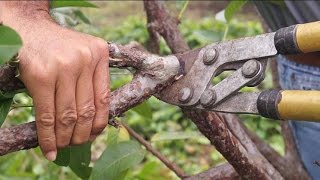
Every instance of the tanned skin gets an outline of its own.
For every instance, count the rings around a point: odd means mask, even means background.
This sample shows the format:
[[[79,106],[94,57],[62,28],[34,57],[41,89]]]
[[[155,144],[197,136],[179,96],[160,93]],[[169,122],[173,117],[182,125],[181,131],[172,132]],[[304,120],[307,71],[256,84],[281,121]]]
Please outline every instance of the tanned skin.
[[[20,35],[23,41],[23,46],[19,53],[20,65],[19,63],[20,77],[33,99],[36,115],[36,120],[38,139],[40,147],[43,153],[48,160],[52,161],[56,159],[57,149],[61,148],[74,144],[81,144],[90,140],[94,140],[97,135],[101,133],[108,123],[109,89],[108,49],[104,40],[85,34],[61,27],[52,20],[49,14],[49,2],[45,1],[0,1],[0,22],[15,29]]]

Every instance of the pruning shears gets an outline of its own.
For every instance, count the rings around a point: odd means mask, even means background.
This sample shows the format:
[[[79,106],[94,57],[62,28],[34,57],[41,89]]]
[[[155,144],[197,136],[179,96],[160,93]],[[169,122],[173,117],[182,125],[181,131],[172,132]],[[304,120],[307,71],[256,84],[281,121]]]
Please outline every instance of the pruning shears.
[[[237,113],[258,114],[268,118],[288,120],[297,120],[320,121],[320,91],[290,90],[269,90],[261,92],[239,92],[240,89],[246,86],[257,86],[264,80],[267,62],[275,56],[279,54],[287,55],[320,51],[320,21],[304,24],[300,24],[280,29],[276,32],[263,34],[261,35],[212,44],[206,46],[200,49],[189,51],[185,53],[176,55],[185,74],[172,85],[161,91],[158,97],[165,102],[185,108],[194,108],[220,112]],[[220,82],[216,84],[212,84],[212,79],[225,71],[229,71],[233,71],[230,75]]]

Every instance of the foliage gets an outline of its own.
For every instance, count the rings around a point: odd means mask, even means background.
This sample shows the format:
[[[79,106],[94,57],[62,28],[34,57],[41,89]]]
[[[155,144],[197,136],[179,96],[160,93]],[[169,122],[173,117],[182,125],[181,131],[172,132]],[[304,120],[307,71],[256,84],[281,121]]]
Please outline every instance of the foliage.
[[[22,46],[22,41],[20,37],[14,30],[9,27],[3,25],[1,26],[0,24],[0,64],[3,64],[11,59],[18,51]]]
[[[75,0],[77,1],[73,0],[55,0],[50,3],[51,8],[55,8],[68,7],[89,7],[93,8],[97,7],[96,5],[86,0]]]
[[[22,47],[22,42],[21,38],[14,30],[9,27],[5,26],[0,26],[0,64],[3,64],[7,62],[17,54],[19,49]],[[11,104],[13,99],[14,93],[4,93],[0,91],[0,128],[3,123],[10,109]]]
[[[71,168],[73,172],[83,179],[87,179],[90,177],[91,173],[91,167],[89,167],[89,164],[91,160],[91,143],[86,143],[86,144],[75,146],[68,147],[60,150],[58,151],[57,158],[54,163],[60,166],[67,166]]]
[[[247,2],[247,0],[232,0],[225,9],[224,12],[225,18],[227,22],[230,22],[232,18],[235,14],[237,12],[242,8],[242,6],[246,4]]]
[[[114,179],[123,179],[129,168],[135,165],[143,160],[145,152],[138,143],[137,143],[133,141],[130,141],[126,142],[121,142],[110,147],[102,154],[100,158],[96,163],[96,164],[93,169],[93,180]]]

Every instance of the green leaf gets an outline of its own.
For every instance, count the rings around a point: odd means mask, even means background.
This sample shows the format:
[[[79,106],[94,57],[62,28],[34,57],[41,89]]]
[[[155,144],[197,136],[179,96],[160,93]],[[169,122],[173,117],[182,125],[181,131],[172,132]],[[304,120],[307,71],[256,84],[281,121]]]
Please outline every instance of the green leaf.
[[[247,0],[232,0],[227,6],[225,9],[225,10],[224,14],[227,21],[229,23],[231,19],[237,11],[238,12],[247,2]]]
[[[22,90],[18,90],[16,91],[8,92],[4,92],[0,91],[0,102],[3,100],[7,100],[13,98],[15,95],[16,94],[24,91]]]
[[[87,24],[91,24],[90,20],[84,15],[82,11],[79,10],[75,10],[77,11],[74,11],[75,16],[85,23]]]
[[[91,160],[91,143],[87,143],[85,144],[67,147],[62,149],[58,150],[57,159],[53,162],[56,164],[60,166],[69,166],[72,171],[79,177],[83,179],[87,179],[90,177],[92,169],[89,165],[89,164]]]
[[[132,109],[132,110],[136,112],[140,115],[146,118],[151,119],[152,119],[152,113],[153,115],[151,107],[148,102],[149,101],[146,101],[144,102]]]
[[[65,147],[67,148],[59,149],[58,151],[56,161],[55,159],[54,163],[60,166],[68,166],[70,161],[70,147]]]
[[[90,142],[88,143],[76,146],[72,146],[70,149],[70,161],[69,166],[75,174],[79,177],[83,179],[87,179],[90,177],[92,169],[93,168],[89,167],[89,164],[91,160],[91,144]]]
[[[202,136],[199,132],[193,131],[187,131],[185,132],[164,132],[155,134],[151,139],[152,142],[157,141],[177,140],[186,139],[194,138],[197,139]]]
[[[145,153],[145,152],[137,142],[131,141],[125,141],[117,144],[108,148],[104,151],[102,155],[96,163],[93,169],[92,178],[94,180],[106,180],[104,179],[111,180],[116,179],[125,172],[125,171],[134,166],[143,160]]]
[[[10,107],[12,103],[13,99],[14,98],[9,98],[11,99],[1,100],[0,103],[0,128],[6,118],[8,113],[9,113]]]
[[[129,169],[126,170],[120,173],[118,177],[117,176],[117,180],[124,180],[126,176],[128,173]]]
[[[67,7],[88,7],[95,8],[98,7],[94,4],[88,1],[84,0],[75,0],[77,1],[73,0],[55,0],[50,2],[52,3],[50,4],[52,8]]]
[[[18,53],[18,51],[22,46],[22,41],[20,37],[17,32],[16,32],[12,29],[10,27],[4,26],[0,26],[0,64],[4,64],[5,62],[10,60],[14,55]]]
[[[117,128],[110,126],[106,127],[108,128],[107,131],[107,143],[106,143],[108,147],[117,144],[118,140],[118,135],[120,130]]]

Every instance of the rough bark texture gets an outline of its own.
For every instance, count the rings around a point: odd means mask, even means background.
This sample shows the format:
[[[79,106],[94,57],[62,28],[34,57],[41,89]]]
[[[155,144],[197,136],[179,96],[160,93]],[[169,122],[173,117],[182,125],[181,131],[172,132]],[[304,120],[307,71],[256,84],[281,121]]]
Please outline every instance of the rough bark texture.
[[[199,110],[194,110],[190,111],[184,108],[184,113],[188,115],[197,126],[200,131],[205,135],[216,148],[227,160],[234,168],[241,177],[248,179],[282,179],[282,177],[278,171],[266,160],[256,148],[254,144],[238,124],[238,119],[233,117],[235,115],[228,114],[214,113],[210,113],[205,111]],[[230,127],[231,125],[232,129]]]
[[[208,170],[192,176],[183,179],[186,180],[240,180],[241,178],[230,164],[223,164]]]
[[[4,92],[8,92],[13,91],[24,88],[24,86],[22,82],[17,78],[15,76],[15,68],[11,66],[7,65],[2,65],[4,66],[0,66],[0,91]]]
[[[174,56],[163,57],[153,56],[147,56],[143,53],[136,50],[131,50],[122,46],[118,46],[113,44],[110,48],[110,55],[114,58],[120,58],[124,57],[124,61],[128,62],[128,65],[132,65],[140,68],[134,77],[133,81],[116,90],[111,93],[110,102],[110,108],[109,115],[110,119],[115,116],[119,116],[120,115],[132,107],[147,99],[152,95],[158,92],[164,87],[174,81],[176,76],[179,76],[180,66],[178,59]],[[23,149],[29,149],[38,145],[35,123],[33,122],[13,127],[0,129],[0,156],[11,152]],[[11,79],[15,76],[11,72],[11,76],[4,74],[0,79]],[[3,84],[2,89],[8,89],[7,84]],[[14,86],[12,88],[17,90],[20,85],[18,87]]]
[[[218,117],[216,113],[210,112],[190,110],[190,109],[183,111],[189,116],[199,129],[211,142],[228,161],[243,178],[252,178],[271,179],[273,178],[282,179],[281,175],[274,168],[259,152],[249,138],[245,134],[243,130],[235,133],[242,132],[236,135],[242,136],[238,139],[234,136],[225,122],[225,121],[229,121],[224,118]],[[148,28],[150,28],[150,23],[152,23],[152,30],[149,30],[149,33],[159,33],[166,41],[172,52],[181,53],[189,49],[188,45],[183,39],[178,29],[178,21],[171,22],[167,19],[176,19],[167,12],[163,3],[158,1],[149,1],[145,0],[144,4],[148,20]],[[174,35],[174,38],[179,39],[179,41],[172,41],[172,37],[168,38],[167,34],[162,32],[169,32],[168,34]],[[151,34],[150,38],[157,37]],[[151,41],[157,41],[157,39],[151,39]],[[246,147],[251,151],[247,151]],[[237,128],[241,128],[238,125]],[[247,137],[244,140],[243,137]]]
[[[9,128],[1,128],[0,131],[0,155],[2,155],[6,154],[10,152],[26,149],[34,148],[34,147],[38,146],[37,136],[36,131],[36,127],[34,123],[28,123],[20,125]]]
[[[180,23],[177,18],[171,16],[164,5],[164,1],[149,0],[145,0],[144,5],[147,17],[147,27],[149,32],[150,38],[150,42],[152,42],[150,50],[154,53],[159,53],[159,35],[161,35],[166,41],[168,45],[174,54],[184,52],[190,49],[187,44],[182,37],[177,25]]]

